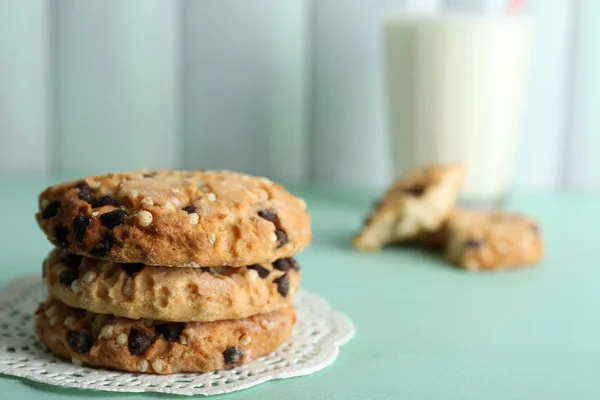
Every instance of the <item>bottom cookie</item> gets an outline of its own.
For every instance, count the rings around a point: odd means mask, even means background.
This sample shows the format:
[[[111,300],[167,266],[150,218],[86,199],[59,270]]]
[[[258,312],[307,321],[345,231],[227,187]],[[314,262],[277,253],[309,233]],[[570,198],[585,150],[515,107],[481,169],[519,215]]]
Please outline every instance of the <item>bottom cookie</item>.
[[[272,352],[290,337],[296,318],[295,310],[291,307],[238,320],[225,320],[205,323],[197,322],[167,323],[143,319],[137,320],[98,314],[69,307],[53,298],[39,304],[35,317],[36,330],[42,341],[56,356],[69,359],[74,363],[133,372],[164,374],[183,372],[203,373],[240,365]]]
[[[542,239],[539,225],[534,221],[526,216],[499,211],[457,210],[450,217],[447,223],[448,239],[446,250],[446,257],[453,263],[461,267],[472,271],[485,270],[495,270],[525,266],[534,264],[541,260],[543,253]]]

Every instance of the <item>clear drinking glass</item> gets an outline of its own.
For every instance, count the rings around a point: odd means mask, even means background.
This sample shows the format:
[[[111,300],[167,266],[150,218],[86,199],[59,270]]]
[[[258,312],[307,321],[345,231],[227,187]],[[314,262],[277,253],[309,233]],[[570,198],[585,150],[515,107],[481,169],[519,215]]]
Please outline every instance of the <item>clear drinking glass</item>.
[[[465,16],[415,16],[387,15],[384,20],[383,29],[387,70],[388,109],[392,159],[394,174],[398,176],[412,168],[438,162],[460,162],[467,168],[467,177],[461,196],[461,201],[474,205],[501,205],[510,193],[517,140],[530,55],[531,27],[528,18],[507,16],[491,17]]]

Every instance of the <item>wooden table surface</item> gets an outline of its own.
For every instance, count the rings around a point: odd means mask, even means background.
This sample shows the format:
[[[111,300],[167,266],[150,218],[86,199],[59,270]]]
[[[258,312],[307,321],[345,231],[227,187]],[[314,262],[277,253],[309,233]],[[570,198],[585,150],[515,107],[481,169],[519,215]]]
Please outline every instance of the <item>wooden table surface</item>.
[[[343,346],[336,362],[326,369],[310,376],[265,383],[251,389],[222,396],[229,399],[408,399],[425,400],[600,399],[598,375],[600,368],[600,288],[600,262],[598,258],[600,231],[600,196],[592,194],[516,194],[508,208],[529,213],[542,221],[547,251],[544,261],[534,268],[501,273],[469,273],[450,267],[438,256],[414,249],[392,248],[376,254],[359,254],[349,247],[349,238],[359,227],[366,211],[378,193],[363,190],[298,187],[291,190],[307,199],[314,227],[314,241],[298,258],[303,267],[303,286],[327,297],[333,307],[346,313],[358,327],[355,338]],[[1,178],[0,287],[19,276],[40,273],[42,260],[51,247],[37,227],[33,217],[38,192],[58,179],[6,178]],[[164,397],[156,394],[121,394],[65,389],[14,378],[1,376],[2,398],[23,400],[53,398],[135,399]]]

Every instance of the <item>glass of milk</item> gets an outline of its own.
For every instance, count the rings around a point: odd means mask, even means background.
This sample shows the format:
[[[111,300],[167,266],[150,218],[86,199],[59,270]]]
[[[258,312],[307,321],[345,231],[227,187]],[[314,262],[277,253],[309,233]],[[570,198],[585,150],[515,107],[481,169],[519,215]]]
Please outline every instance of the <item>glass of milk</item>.
[[[524,17],[504,17],[450,16],[386,16],[384,23],[385,52],[387,67],[388,111],[394,174],[398,176],[412,168],[438,162],[462,162],[467,169],[467,177],[461,196],[463,203],[488,206],[502,204],[510,192],[517,138],[529,61],[531,34],[530,22]]]

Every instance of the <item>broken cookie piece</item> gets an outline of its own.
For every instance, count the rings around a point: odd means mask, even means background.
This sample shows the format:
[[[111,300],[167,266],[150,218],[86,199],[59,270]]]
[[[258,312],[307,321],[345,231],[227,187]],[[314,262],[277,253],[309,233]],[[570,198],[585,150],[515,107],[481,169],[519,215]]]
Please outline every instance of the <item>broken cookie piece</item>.
[[[370,214],[361,233],[356,236],[353,241],[354,247],[363,251],[376,251],[388,244],[404,242],[418,242],[422,239],[439,238],[443,243],[443,235],[439,235],[448,216],[454,207],[459,190],[464,178],[464,168],[460,165],[450,164],[448,165],[433,165],[412,171],[401,178],[389,188],[383,199]]]
[[[446,251],[447,259],[458,266],[472,271],[485,270],[494,270],[535,264],[542,258],[543,252],[542,240],[538,223],[525,216],[499,211],[456,210],[450,217],[447,223],[447,231],[448,237]]]

